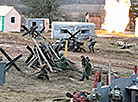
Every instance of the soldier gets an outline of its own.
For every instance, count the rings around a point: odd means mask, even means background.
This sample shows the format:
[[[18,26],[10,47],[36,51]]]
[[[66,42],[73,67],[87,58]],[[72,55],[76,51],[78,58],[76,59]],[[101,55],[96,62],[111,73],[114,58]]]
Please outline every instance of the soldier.
[[[52,44],[52,46],[55,51],[58,56],[59,54],[59,53],[63,48],[63,43],[62,45],[60,40],[57,40],[55,44]]]
[[[91,37],[89,37],[90,45],[89,43],[88,47],[90,51],[88,52],[93,52],[94,54],[94,46],[96,42],[95,39],[94,39]]]
[[[45,77],[48,81],[49,80],[48,71],[47,73],[46,66],[44,64],[43,69],[42,67],[40,74],[36,77],[39,79],[45,79]]]
[[[68,65],[69,65],[67,60],[63,53],[60,53],[60,59],[56,60],[56,63],[57,67],[63,70],[66,70]]]
[[[100,102],[103,98],[101,94],[99,93],[98,92],[97,88],[93,88],[92,91],[92,93],[91,93],[87,96],[88,100],[88,102]]]
[[[69,49],[67,50],[72,51],[74,48],[74,42],[76,42],[71,40],[69,43]]]
[[[123,102],[123,93],[122,95],[120,87],[116,85],[113,91],[112,89],[111,92],[109,94],[109,102]]]
[[[88,79],[89,81],[89,77],[92,73],[91,69],[91,65],[87,59],[82,55],[81,58],[82,68],[84,68],[84,70],[82,78],[81,77],[80,81],[83,81],[86,76],[87,81]]]

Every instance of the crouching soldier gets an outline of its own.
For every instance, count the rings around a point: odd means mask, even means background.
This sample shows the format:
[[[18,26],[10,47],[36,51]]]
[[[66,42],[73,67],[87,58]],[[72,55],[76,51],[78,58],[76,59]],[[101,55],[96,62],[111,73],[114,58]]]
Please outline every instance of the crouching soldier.
[[[123,93],[122,95],[121,90],[119,86],[115,86],[114,90],[111,90],[110,94],[109,92],[109,102],[123,102]]]
[[[63,70],[66,70],[68,65],[69,65],[67,60],[63,53],[60,53],[60,59],[56,60],[55,59],[57,67]]]
[[[43,67],[41,70],[40,74],[36,77],[39,79],[45,79],[49,80],[48,71],[47,73],[46,67]]]
[[[91,93],[87,96],[88,100],[88,102],[100,102],[103,98],[101,94],[99,93],[98,92],[97,88],[93,88],[92,91],[92,93]]]
[[[88,47],[90,51],[88,52],[93,52],[94,54],[94,46],[96,42],[95,39],[94,39],[91,37],[89,37],[90,45],[89,43]]]
[[[91,67],[91,63],[90,65],[88,58],[87,60],[82,54],[81,59],[82,68],[84,68],[84,70],[82,78],[81,77],[80,81],[83,81],[86,76],[87,81],[88,79],[89,81],[89,76],[92,75]]]

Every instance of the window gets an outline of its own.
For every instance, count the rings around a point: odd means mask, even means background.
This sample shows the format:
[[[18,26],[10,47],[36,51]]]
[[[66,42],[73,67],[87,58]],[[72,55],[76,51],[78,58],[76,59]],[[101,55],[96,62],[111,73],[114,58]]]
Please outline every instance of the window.
[[[81,33],[84,34],[85,33],[89,33],[89,30],[81,30]]]
[[[32,22],[32,27],[36,26],[36,22]]]
[[[68,33],[68,30],[66,29],[60,29],[60,33]]]
[[[15,17],[11,17],[11,23],[15,23]]]

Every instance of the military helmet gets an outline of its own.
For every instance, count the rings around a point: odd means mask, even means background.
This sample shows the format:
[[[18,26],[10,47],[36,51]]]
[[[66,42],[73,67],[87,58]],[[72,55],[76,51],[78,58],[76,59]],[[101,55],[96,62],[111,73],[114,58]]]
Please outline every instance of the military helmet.
[[[60,56],[63,56],[65,54],[61,53],[60,52]]]
[[[86,59],[89,61],[90,61],[89,57],[87,55]]]
[[[114,88],[114,90],[120,90],[120,88],[117,84]]]
[[[56,43],[60,43],[60,40],[56,40]]]
[[[85,58],[82,54],[81,57],[81,61],[85,60]]]

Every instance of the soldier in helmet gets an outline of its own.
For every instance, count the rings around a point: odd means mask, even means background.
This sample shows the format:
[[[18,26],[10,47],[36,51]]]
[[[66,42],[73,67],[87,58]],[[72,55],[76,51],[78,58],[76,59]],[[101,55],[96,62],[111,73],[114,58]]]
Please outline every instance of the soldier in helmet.
[[[88,79],[89,81],[89,76],[92,75],[91,66],[91,65],[88,60],[89,59],[86,59],[82,54],[81,59],[82,68],[84,68],[84,70],[82,78],[81,77],[80,81],[83,81],[86,76],[87,81]]]
[[[88,47],[90,51],[88,52],[93,52],[94,54],[94,46],[96,42],[95,39],[94,40],[91,36],[89,37],[90,45],[89,43]]]
[[[111,92],[109,94],[109,102],[123,102],[123,93],[122,95],[120,87],[116,85],[113,91],[112,89]]]
[[[101,94],[99,93],[98,92],[97,88],[93,88],[91,93],[87,96],[88,100],[88,102],[100,102],[103,98]]]
[[[40,73],[37,77],[39,79],[45,79],[49,80],[49,77],[46,64],[43,64],[43,66]]]
[[[60,53],[60,59],[56,60],[56,63],[57,67],[63,70],[66,70],[68,65],[68,62],[66,58],[63,53]]]

